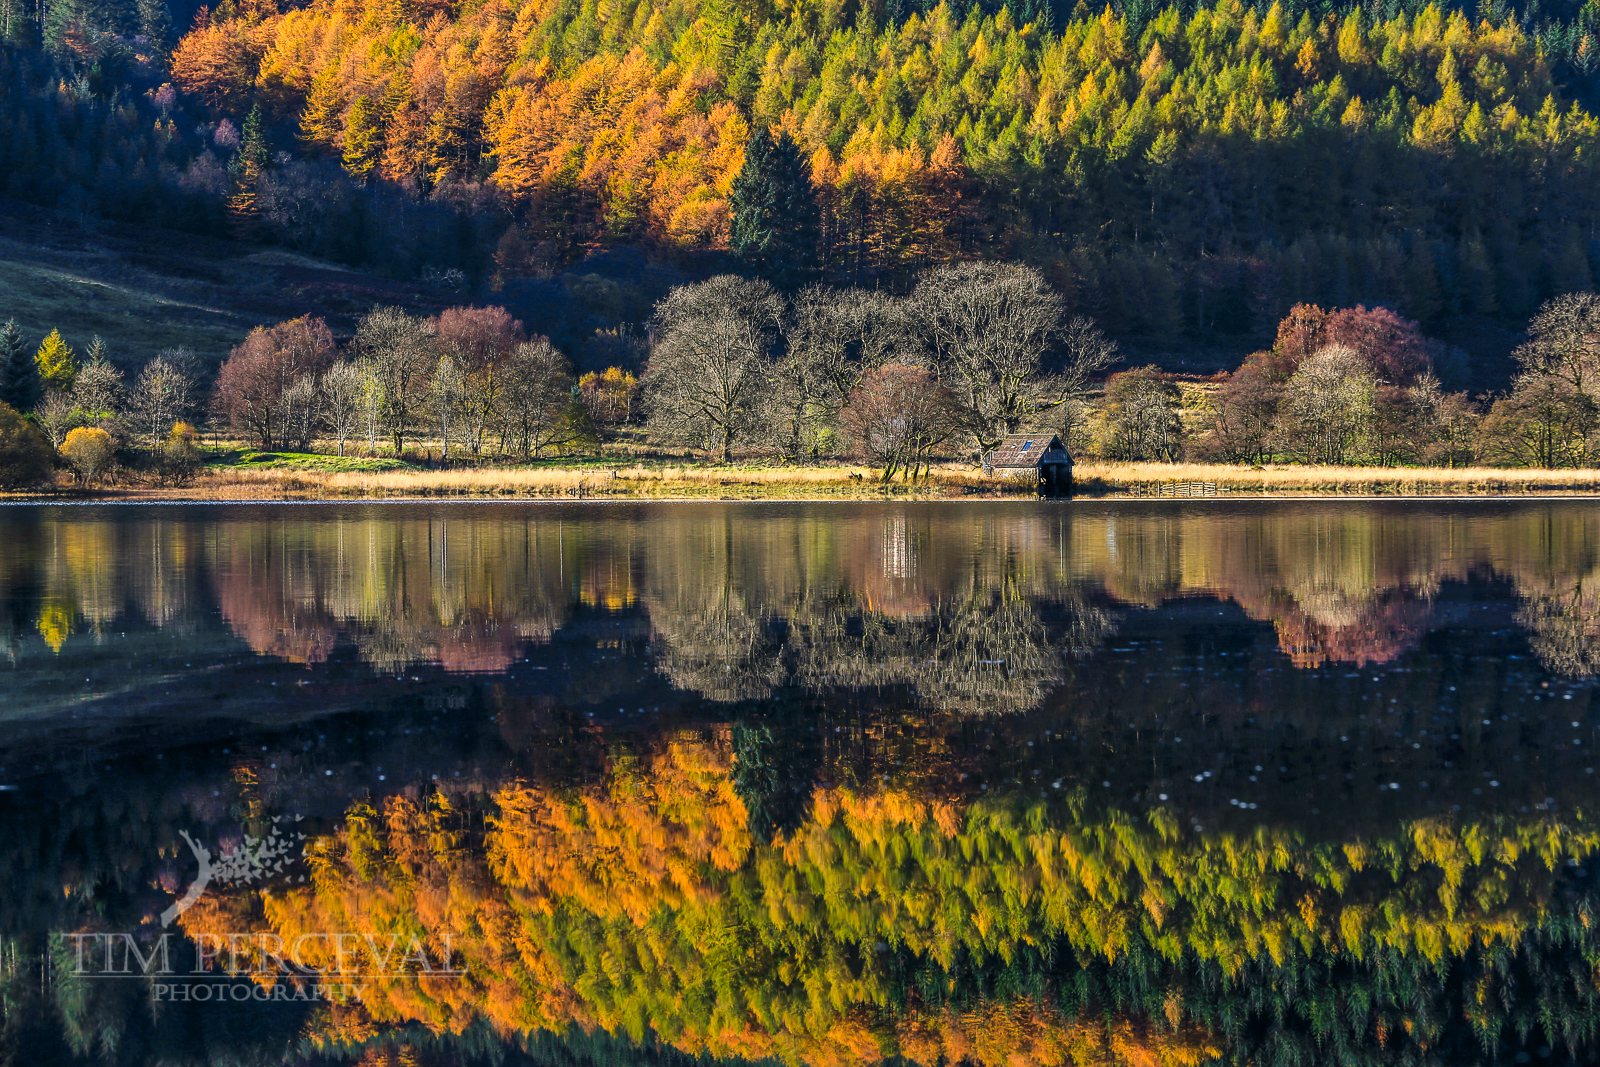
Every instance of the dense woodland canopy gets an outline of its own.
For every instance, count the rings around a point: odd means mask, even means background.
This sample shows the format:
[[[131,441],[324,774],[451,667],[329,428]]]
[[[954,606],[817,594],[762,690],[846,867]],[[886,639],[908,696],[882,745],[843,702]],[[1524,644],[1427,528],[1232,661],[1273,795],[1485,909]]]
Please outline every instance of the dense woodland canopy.
[[[401,271],[461,268],[478,281],[550,274],[604,244],[639,243],[666,257],[745,252],[751,269],[778,271],[759,235],[771,230],[809,235],[780,265],[846,280],[901,281],[926,264],[997,253],[1041,266],[1076,311],[1097,316],[1112,333],[1162,337],[1267,331],[1296,302],[1386,304],[1430,327],[1458,314],[1527,317],[1544,298],[1593,286],[1597,123],[1587,111],[1600,6],[1520,12],[1492,3],[1472,12],[1402,5],[1337,8],[1239,5],[1091,10],[983,5],[584,2],[436,4],[317,2],[285,11],[265,0],[205,8],[182,37],[158,24],[187,21],[187,13],[53,0],[40,27],[18,10],[2,21],[15,41],[42,38],[47,50],[7,48],[0,111],[9,194],[56,203],[71,217],[96,214],[243,233]],[[765,162],[761,182],[736,183],[752,145]],[[780,213],[780,227],[750,217],[752,201]]]

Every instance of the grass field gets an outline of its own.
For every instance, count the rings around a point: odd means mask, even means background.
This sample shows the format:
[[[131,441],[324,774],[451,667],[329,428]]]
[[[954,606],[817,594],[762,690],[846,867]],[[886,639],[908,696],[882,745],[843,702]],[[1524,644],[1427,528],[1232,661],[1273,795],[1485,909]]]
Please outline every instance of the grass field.
[[[415,466],[402,460],[389,457],[340,456],[321,453],[301,453],[261,452],[244,450],[215,457],[206,467],[210,475],[224,474],[229,471],[276,471],[324,474],[355,473],[370,473],[390,471],[415,470]]]
[[[134,369],[162,350],[185,345],[207,362],[217,363],[257,325],[274,323],[306,313],[323,316],[338,335],[348,333],[360,315],[378,304],[401,304],[430,314],[457,297],[425,286],[389,280],[284,251],[189,234],[176,234],[113,224],[98,224],[88,231],[53,218],[39,209],[0,199],[0,319],[14,317],[32,344],[56,327],[80,355],[97,333],[106,341],[114,362]]]

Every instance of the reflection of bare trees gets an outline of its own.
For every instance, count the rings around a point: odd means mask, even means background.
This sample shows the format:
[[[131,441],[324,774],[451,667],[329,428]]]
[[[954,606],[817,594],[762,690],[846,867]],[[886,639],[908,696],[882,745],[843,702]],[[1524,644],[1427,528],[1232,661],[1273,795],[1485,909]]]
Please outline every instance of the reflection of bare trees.
[[[799,519],[788,538],[718,524],[719,537],[699,529],[693,541],[673,539],[671,557],[646,570],[654,592],[646,599],[656,640],[657,667],[677,686],[720,701],[760,698],[786,687],[812,694],[895,687],[912,691],[928,708],[959,713],[1009,713],[1035,708],[1064,677],[1067,656],[1097,646],[1111,630],[1110,615],[1084,601],[1081,585],[1062,581],[1060,530],[1029,516],[1017,523],[989,514],[957,515],[930,511],[865,509],[809,530],[814,518]],[[1040,606],[1048,602],[1063,621],[1045,625]]]
[[[723,603],[677,618],[659,618],[652,611],[652,622],[657,632],[658,668],[677,688],[699,692],[708,699],[725,702],[765,698],[783,681],[784,673],[771,619],[740,606]]]
[[[1516,617],[1519,624],[1528,630],[1531,647],[1544,665],[1556,673],[1577,678],[1600,676],[1600,595],[1594,584],[1578,580],[1566,589],[1528,594]]]
[[[1095,632],[1097,639],[1111,630],[1107,614],[1090,608],[1079,618],[1077,639],[1064,642],[1049,635],[1032,603],[1000,597],[974,597],[942,604],[922,617],[892,617],[843,602],[797,605],[791,615],[654,615],[659,669],[679,688],[697,691],[710,700],[731,701],[769,697],[776,689],[793,687],[810,694],[893,687],[909,688],[929,708],[946,712],[999,714],[1031,710],[1062,680],[1068,647],[1082,647],[1084,633]],[[786,630],[788,638],[780,643],[776,635]]]
[[[237,512],[38,513],[8,526],[0,546],[0,595],[12,606],[0,654],[48,656],[135,626],[190,632],[218,610],[232,632],[260,654],[313,665],[348,647],[384,672],[428,662],[453,671],[495,672],[509,667],[527,643],[548,640],[576,611],[641,612],[651,620],[657,665],[676,686],[721,701],[755,698],[786,687],[813,692],[892,687],[914,690],[928,706],[968,711],[1032,707],[1061,677],[1063,652],[1095,648],[1109,630],[1106,600],[1153,607],[1186,597],[1222,597],[1276,628],[1281,648],[1297,666],[1383,663],[1418,646],[1441,584],[1476,577],[1509,581],[1523,603],[1518,619],[1547,668],[1573,676],[1600,675],[1600,513],[1577,504],[1533,502],[1511,506],[1294,502],[1253,505],[1001,507],[983,505],[671,506],[570,511],[346,506],[333,510],[251,508]]]
[[[1095,647],[1112,631],[1111,618],[1105,611],[1079,603],[1068,614],[1067,633],[1048,631],[1035,604],[1000,591],[941,602],[920,617],[892,617],[837,603],[825,605],[821,611],[798,611],[792,620],[789,643],[792,683],[810,692],[895,686],[913,689],[925,706],[947,712],[1001,714],[1031,710],[1063,679],[1066,660],[1074,651]]]

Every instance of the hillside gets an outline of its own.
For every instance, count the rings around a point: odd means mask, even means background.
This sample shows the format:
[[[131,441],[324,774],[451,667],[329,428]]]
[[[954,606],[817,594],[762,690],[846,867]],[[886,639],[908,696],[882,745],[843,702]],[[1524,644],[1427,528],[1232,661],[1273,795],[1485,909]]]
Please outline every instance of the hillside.
[[[206,364],[218,364],[251,328],[308,313],[325,317],[337,333],[349,335],[358,316],[377,304],[394,304],[437,309],[460,299],[458,294],[421,285],[401,283],[271,247],[113,223],[78,226],[14,201],[0,201],[0,317],[15,317],[25,336],[36,339],[59,327],[68,343],[81,352],[96,334],[104,338],[115,361],[134,368],[162,349],[188,347]]]

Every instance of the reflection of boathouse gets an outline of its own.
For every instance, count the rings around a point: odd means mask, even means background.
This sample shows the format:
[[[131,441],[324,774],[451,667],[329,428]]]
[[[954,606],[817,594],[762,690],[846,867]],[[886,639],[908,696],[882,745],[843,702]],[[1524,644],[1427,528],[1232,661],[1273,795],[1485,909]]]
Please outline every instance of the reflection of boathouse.
[[[1033,482],[1042,494],[1053,495],[1070,493],[1072,482],[1072,458],[1058,436],[1040,433],[1007,436],[992,450],[984,455],[983,468],[986,476]]]

